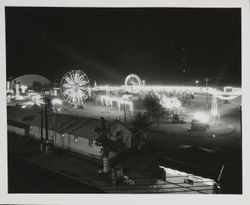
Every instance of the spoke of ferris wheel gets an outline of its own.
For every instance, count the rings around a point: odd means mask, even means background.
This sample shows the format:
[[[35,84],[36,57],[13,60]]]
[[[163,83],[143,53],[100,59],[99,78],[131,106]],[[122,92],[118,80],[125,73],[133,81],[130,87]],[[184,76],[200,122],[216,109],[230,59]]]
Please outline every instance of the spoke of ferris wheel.
[[[88,83],[89,83],[88,79],[87,81],[78,81],[78,80],[75,82],[72,81],[68,78],[66,78],[66,81],[69,83],[64,84],[63,87],[68,88],[72,87],[72,88],[76,85],[74,84],[78,84],[78,86],[83,86],[87,84]]]
[[[80,96],[84,95],[84,92],[79,90],[79,92],[75,95]]]
[[[64,84],[63,87],[69,89],[69,88],[73,88],[75,86],[71,86],[73,85],[66,83],[68,84]]]
[[[74,73],[70,73],[69,77],[71,82],[73,83],[74,82],[75,74]]]
[[[83,80],[83,75],[79,75],[77,78],[77,81],[80,82]]]
[[[87,99],[88,95],[85,93],[83,93],[81,97],[84,99]]]
[[[81,76],[81,78],[80,78],[78,83],[80,84],[78,85],[84,85],[90,81],[86,78],[87,77]]]
[[[70,90],[68,91],[73,91],[75,88],[75,86],[64,86],[65,90],[64,88],[64,92]]]
[[[64,91],[63,94],[66,95],[71,95],[73,91],[72,89],[68,89]]]
[[[90,82],[87,80],[86,81],[82,81],[77,85],[81,86],[84,86]]]
[[[66,95],[66,99],[71,101],[73,96],[71,95]]]
[[[87,98],[87,96],[84,92],[82,96],[84,99]]]
[[[65,87],[74,87],[74,84],[72,83],[66,83],[62,85]]]
[[[79,74],[77,72],[74,76],[73,82],[74,81],[75,83],[79,83]]]
[[[68,95],[64,97],[67,98],[64,100],[69,101],[71,100],[71,96]]]
[[[85,92],[86,91],[86,87],[79,87],[80,92]]]
[[[84,87],[90,82],[88,81],[87,81],[80,83],[79,86]]]
[[[74,100],[77,99],[79,100],[84,99],[86,98],[86,94],[83,92],[78,92],[73,95],[72,96]]]
[[[80,82],[84,81],[84,75],[78,75],[76,81],[78,83],[82,83]]]
[[[80,87],[78,87],[78,88],[74,93],[74,95],[78,96],[81,95],[82,92]]]
[[[73,83],[72,78],[72,76],[70,75],[68,76],[66,76],[65,79],[66,80],[68,84],[72,84]]]
[[[83,74],[79,76],[79,79],[80,81],[84,79],[83,78],[86,76]]]

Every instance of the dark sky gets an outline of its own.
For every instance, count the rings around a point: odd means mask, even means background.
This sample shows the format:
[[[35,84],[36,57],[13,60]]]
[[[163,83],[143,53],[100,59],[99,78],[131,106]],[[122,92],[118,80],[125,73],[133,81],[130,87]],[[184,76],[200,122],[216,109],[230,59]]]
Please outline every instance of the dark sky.
[[[180,83],[184,85],[193,84],[196,79],[203,80],[207,75],[211,83],[222,82],[241,83],[241,10],[237,8],[233,9],[216,9],[206,8],[200,9],[182,8],[113,8],[28,8],[6,7],[6,42],[7,64],[7,77],[20,75],[28,73],[43,75],[51,80],[62,77],[64,73],[73,69],[81,69],[86,73],[92,84],[95,79],[97,83],[122,84],[127,74],[136,73],[150,84],[175,84]]]

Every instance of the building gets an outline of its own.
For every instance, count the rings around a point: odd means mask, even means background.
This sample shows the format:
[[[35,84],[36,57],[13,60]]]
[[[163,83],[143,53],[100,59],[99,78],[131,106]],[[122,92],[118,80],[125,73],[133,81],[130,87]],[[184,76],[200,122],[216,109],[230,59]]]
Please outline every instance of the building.
[[[37,82],[41,84],[42,85],[47,85],[51,83],[48,79],[40,75],[34,74],[24,74],[26,75],[19,76],[15,78],[11,81],[11,87],[13,88],[15,83],[19,83],[21,85],[25,85],[29,87],[32,87],[34,82]]]
[[[132,145],[132,131],[125,127],[125,126],[121,121],[117,120],[114,121],[114,122],[109,125],[109,134],[108,136],[111,140],[116,141],[116,140],[121,139],[124,144],[125,144],[126,148],[130,148]]]
[[[96,145],[96,140],[100,135],[94,130],[98,127],[102,127],[102,123],[101,120],[74,116],[54,113],[53,115],[48,117],[48,139],[51,144],[55,147],[74,152],[88,156],[92,158],[100,159],[102,155],[101,151],[101,147]],[[33,120],[28,124],[22,121],[22,117],[32,114],[23,112],[24,116],[20,117],[8,115],[8,131],[14,133],[18,135],[24,136],[28,134],[37,140],[41,140],[41,119],[39,115],[35,116]],[[125,127],[120,121],[115,121],[107,124],[109,132],[108,135],[113,141],[120,139],[124,142],[126,148],[130,148],[132,145],[132,134],[130,130]],[[46,130],[47,129],[43,128],[43,138],[45,141],[46,135]],[[44,122],[43,127],[46,126]]]

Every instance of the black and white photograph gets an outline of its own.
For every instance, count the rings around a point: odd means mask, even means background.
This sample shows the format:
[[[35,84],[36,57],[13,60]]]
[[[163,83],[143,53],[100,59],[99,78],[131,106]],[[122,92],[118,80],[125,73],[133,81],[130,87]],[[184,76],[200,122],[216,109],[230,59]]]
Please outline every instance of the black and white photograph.
[[[246,136],[242,134],[242,117],[245,113],[242,98],[242,45],[243,27],[241,6],[186,7],[160,6],[77,6],[4,5],[5,45],[5,81],[2,86],[5,90],[6,129],[6,133],[7,165],[7,194],[100,194],[146,195],[151,194],[172,195],[181,194],[237,196],[243,196],[243,141]]]

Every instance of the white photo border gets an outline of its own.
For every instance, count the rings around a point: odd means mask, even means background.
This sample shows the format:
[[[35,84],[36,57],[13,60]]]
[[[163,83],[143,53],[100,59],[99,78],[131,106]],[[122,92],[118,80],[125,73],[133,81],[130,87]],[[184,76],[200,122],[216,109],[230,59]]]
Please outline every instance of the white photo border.
[[[0,172],[0,203],[7,204],[110,204],[149,204],[155,204],[170,203],[177,204],[181,203],[188,204],[215,204],[219,203],[234,204],[246,204],[250,202],[249,191],[250,173],[248,156],[250,156],[249,147],[249,127],[247,122],[250,122],[249,115],[250,111],[249,90],[250,63],[249,50],[250,46],[249,41],[250,34],[249,29],[249,0],[159,0],[69,0],[65,1],[59,0],[10,0],[1,0],[0,15],[0,40],[1,68],[0,83],[1,81],[0,92],[1,99],[0,104],[1,119],[0,156],[0,161],[1,165]],[[5,31],[5,6],[14,6],[53,7],[192,7],[197,8],[201,7],[220,8],[241,8],[242,14],[242,94],[243,128],[242,132],[243,140],[242,144],[243,156],[243,195],[210,195],[206,196],[200,195],[192,195],[152,194],[8,194],[7,185],[7,125],[6,102],[6,64]]]

